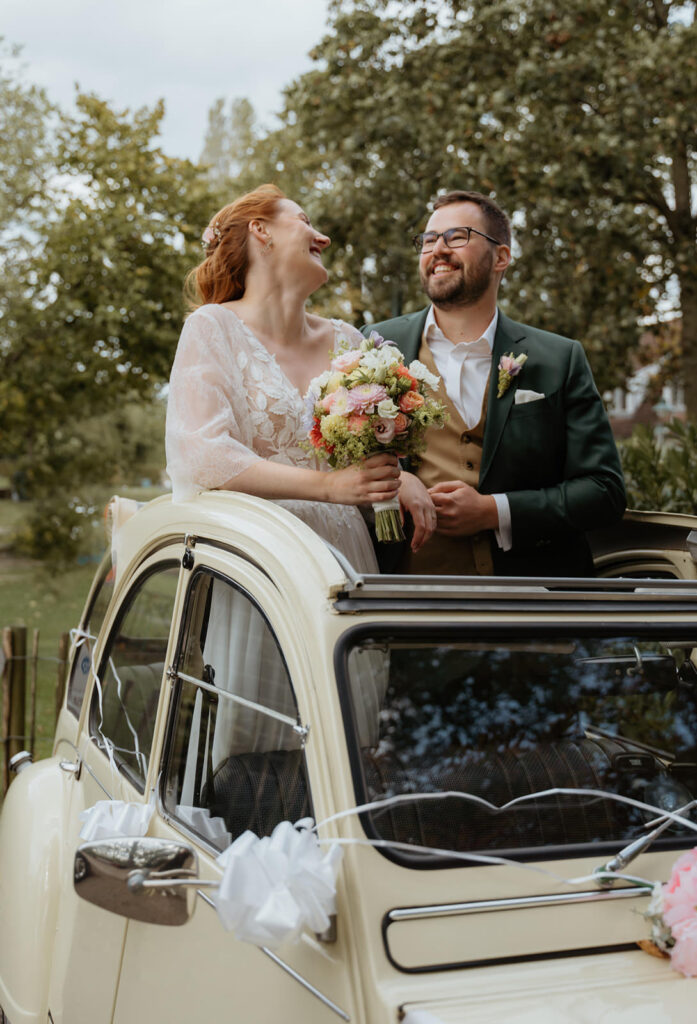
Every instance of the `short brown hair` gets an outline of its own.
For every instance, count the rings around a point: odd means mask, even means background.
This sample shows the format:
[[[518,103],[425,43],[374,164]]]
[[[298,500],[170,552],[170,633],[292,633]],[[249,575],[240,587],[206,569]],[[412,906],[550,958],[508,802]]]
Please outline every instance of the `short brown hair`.
[[[207,245],[205,259],[187,275],[185,290],[190,300],[190,307],[195,308],[204,303],[220,303],[241,298],[244,294],[246,277],[249,264],[248,239],[248,224],[255,219],[271,219],[276,215],[280,201],[287,197],[279,188],[271,184],[264,184],[222,208],[209,221],[211,240]]]
[[[456,203],[469,202],[476,204],[481,208],[485,216],[488,232],[501,243],[510,247],[511,241],[510,223],[508,217],[493,199],[479,192],[460,190],[454,190],[438,196],[433,206],[434,210]]]

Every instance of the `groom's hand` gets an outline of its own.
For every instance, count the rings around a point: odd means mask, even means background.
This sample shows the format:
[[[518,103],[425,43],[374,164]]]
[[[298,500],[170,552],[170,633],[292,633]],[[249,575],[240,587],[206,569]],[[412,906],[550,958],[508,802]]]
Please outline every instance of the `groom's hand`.
[[[499,525],[497,505],[493,497],[489,495],[483,495],[467,484],[461,481],[446,481],[435,485],[429,491],[437,512],[437,533],[450,536],[469,536],[484,530],[497,529]]]

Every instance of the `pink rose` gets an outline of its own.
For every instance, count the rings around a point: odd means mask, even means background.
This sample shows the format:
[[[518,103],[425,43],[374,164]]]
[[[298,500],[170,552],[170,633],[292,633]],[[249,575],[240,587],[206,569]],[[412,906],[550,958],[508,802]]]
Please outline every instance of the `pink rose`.
[[[403,395],[402,395],[398,402],[400,410],[405,413],[411,412],[424,404],[424,399],[422,395],[414,391],[410,391]]]
[[[682,854],[675,863],[669,881],[663,888],[663,917],[667,925],[675,932],[675,927],[685,923],[697,922],[697,848]]]
[[[671,930],[676,941],[675,945],[670,951],[672,967],[687,977],[697,976],[697,917],[691,923],[684,922]]]
[[[387,392],[385,387],[381,385],[369,384],[360,384],[349,390],[348,397],[348,407],[350,411],[363,412],[370,412],[374,411],[376,405],[387,398]]]
[[[350,351],[337,356],[331,363],[331,369],[345,373],[349,373],[359,365],[361,357],[361,351]]]
[[[391,442],[395,434],[395,422],[394,418],[385,418],[381,417],[373,424],[373,428],[375,435],[377,441],[382,444],[387,444]]]
[[[329,413],[336,399],[336,392],[332,392],[324,397],[319,403],[323,410]]]
[[[356,434],[360,433],[364,427],[369,421],[369,417],[362,413],[353,413],[348,417],[347,426],[350,432]]]
[[[395,418],[394,416],[395,432],[396,434],[400,434],[407,430],[409,423],[408,417],[403,412],[399,412]]]

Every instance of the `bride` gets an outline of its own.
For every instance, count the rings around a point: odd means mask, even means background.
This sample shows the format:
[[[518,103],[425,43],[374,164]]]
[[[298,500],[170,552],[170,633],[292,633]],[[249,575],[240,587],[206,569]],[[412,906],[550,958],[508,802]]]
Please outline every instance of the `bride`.
[[[359,571],[377,572],[371,539],[357,506],[387,500],[399,493],[402,507],[412,515],[418,547],[426,541],[435,527],[435,513],[428,492],[412,474],[400,475],[397,457],[387,453],[373,456],[357,466],[327,472],[299,443],[308,437],[304,396],[311,379],[329,367],[329,354],[342,336],[359,345],[362,335],[350,325],[307,313],[305,300],[328,279],[321,255],[331,240],[313,228],[305,212],[273,185],[263,185],[217,212],[204,233],[205,258],[187,279],[196,307],[184,324],[171,373],[166,426],[167,469],[172,481],[174,500],[186,500],[206,488],[234,490],[278,501],[345,554]]]

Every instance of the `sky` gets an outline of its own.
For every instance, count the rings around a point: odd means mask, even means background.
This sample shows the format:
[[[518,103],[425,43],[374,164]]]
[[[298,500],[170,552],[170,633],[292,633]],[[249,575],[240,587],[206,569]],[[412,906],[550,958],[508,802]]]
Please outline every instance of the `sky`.
[[[51,100],[66,108],[72,105],[76,82],[83,91],[95,93],[120,109],[150,106],[164,97],[166,110],[161,146],[169,155],[199,159],[205,133],[208,109],[218,97],[250,99],[261,123],[269,128],[282,104],[282,88],[313,65],[306,54],[324,36],[329,0],[93,0],[0,0],[0,33],[8,43],[22,45],[26,80],[45,87]]]

